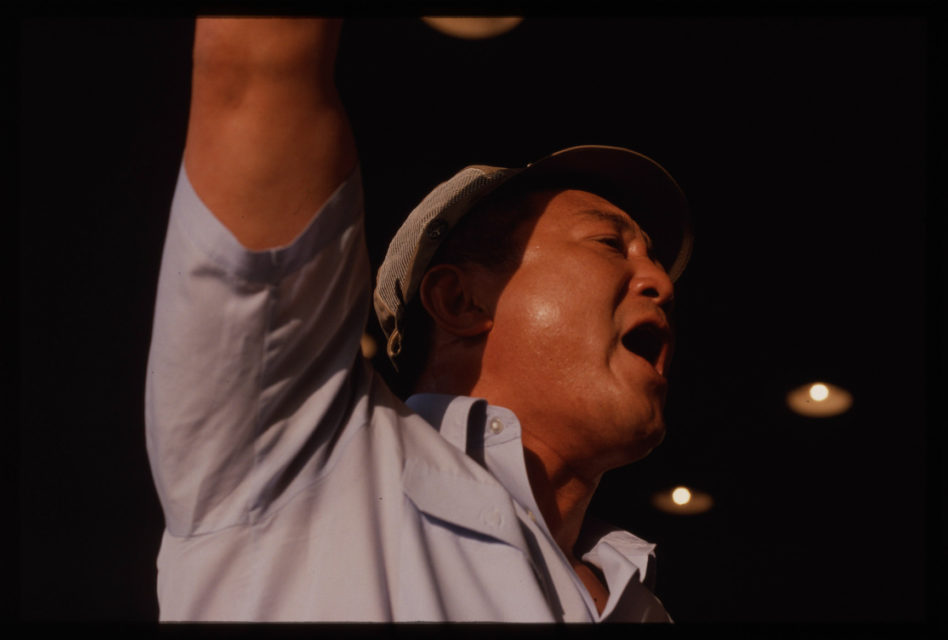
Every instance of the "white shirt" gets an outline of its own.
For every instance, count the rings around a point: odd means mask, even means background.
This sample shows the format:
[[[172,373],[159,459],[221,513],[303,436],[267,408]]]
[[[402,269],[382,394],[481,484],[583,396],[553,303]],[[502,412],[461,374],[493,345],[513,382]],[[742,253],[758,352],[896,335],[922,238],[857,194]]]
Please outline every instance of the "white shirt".
[[[519,422],[512,412],[474,398],[421,394],[402,404],[361,356],[359,344],[370,306],[370,272],[364,241],[361,181],[358,170],[339,188],[295,241],[287,247],[259,252],[245,250],[198,199],[182,167],[171,213],[160,274],[146,390],[146,423],[149,460],[167,523],[157,564],[161,620],[270,621],[506,621],[515,622],[670,621],[648,586],[653,579],[654,546],[629,533],[592,522],[585,524],[580,543],[584,560],[599,568],[611,594],[602,615],[551,537],[532,495],[524,464]]]

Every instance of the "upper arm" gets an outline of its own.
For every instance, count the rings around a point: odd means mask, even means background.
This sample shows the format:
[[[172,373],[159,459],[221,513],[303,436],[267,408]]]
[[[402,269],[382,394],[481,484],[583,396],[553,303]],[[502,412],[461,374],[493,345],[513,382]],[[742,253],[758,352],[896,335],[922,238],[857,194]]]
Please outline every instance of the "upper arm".
[[[290,243],[356,165],[356,151],[348,121],[335,88],[333,73],[340,23],[334,20],[306,19],[199,19],[196,26],[191,106],[184,158],[185,168],[198,196],[246,248],[260,250]]]

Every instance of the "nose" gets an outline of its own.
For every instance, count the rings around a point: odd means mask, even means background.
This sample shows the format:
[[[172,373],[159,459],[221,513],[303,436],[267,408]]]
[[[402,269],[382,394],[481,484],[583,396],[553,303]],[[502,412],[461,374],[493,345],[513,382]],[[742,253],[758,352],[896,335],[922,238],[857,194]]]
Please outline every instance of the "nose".
[[[642,296],[650,298],[653,302],[669,312],[674,296],[674,286],[669,276],[660,264],[648,258],[642,257],[633,260],[632,271],[632,277],[630,283],[630,293],[635,296]]]

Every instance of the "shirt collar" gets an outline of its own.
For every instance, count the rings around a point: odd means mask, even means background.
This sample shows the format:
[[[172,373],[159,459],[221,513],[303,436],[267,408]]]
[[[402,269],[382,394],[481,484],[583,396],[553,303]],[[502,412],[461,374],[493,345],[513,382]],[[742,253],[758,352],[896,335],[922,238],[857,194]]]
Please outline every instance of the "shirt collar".
[[[405,404],[438,430],[445,439],[462,451],[467,452],[468,448],[468,439],[469,423],[474,405],[486,405],[486,400],[472,397],[430,393],[421,393],[413,395],[406,400]]]
[[[611,575],[623,583],[627,580],[634,578],[650,588],[654,587],[655,544],[647,542],[627,531],[591,517],[587,517],[578,546],[582,550],[582,559],[599,568],[607,577]],[[610,582],[610,590],[614,587]]]
[[[413,394],[405,404],[439,430],[440,434],[453,445],[473,458],[490,471],[520,505],[528,512],[540,517],[526,471],[521,440],[521,426],[514,413],[505,408],[488,404],[485,399],[432,393]]]
[[[526,511],[535,515],[537,523],[550,535],[535,500],[526,471],[521,440],[521,425],[511,410],[487,404],[486,399],[442,394],[424,393],[409,397],[405,404],[437,429],[443,437],[487,468]],[[610,599],[603,613],[604,618],[614,609],[630,580],[636,580],[650,589],[654,587],[655,545],[621,529],[587,516],[578,546],[584,550],[581,559],[601,569],[610,592]]]

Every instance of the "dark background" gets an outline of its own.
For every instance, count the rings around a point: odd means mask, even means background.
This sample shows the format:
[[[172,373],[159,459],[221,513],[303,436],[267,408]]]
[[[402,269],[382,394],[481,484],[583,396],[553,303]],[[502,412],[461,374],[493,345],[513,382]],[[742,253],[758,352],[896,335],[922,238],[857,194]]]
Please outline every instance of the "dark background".
[[[677,11],[649,4],[640,16],[529,17],[512,32],[488,41],[463,41],[438,34],[416,19],[354,17],[345,25],[337,78],[356,133],[365,180],[370,250],[376,265],[402,216],[435,184],[468,163],[521,165],[564,146],[592,143],[626,146],[653,156],[677,178],[691,201],[697,226],[696,252],[677,289],[679,338],[667,413],[669,437],[649,458],[606,477],[592,509],[659,545],[658,595],[678,622],[921,622],[938,614],[944,546],[940,524],[945,488],[940,431],[943,356],[943,102],[938,99],[944,56],[943,22],[929,4],[876,4],[869,10]],[[161,245],[186,130],[192,25],[189,19],[35,15],[19,18],[14,36],[19,261],[18,458],[18,606],[20,620],[156,620],[155,563],[163,522],[147,464],[143,430],[144,377]],[[805,419],[786,409],[785,392],[817,378],[848,388],[856,400],[848,414],[828,419]],[[716,504],[706,515],[670,516],[651,507],[652,493],[681,483],[709,493]]]

